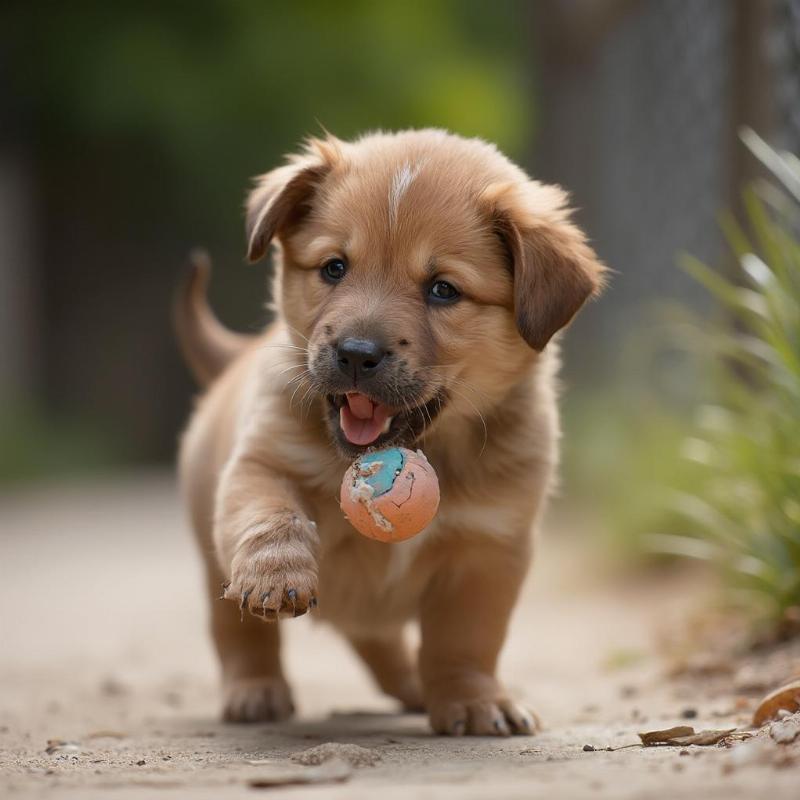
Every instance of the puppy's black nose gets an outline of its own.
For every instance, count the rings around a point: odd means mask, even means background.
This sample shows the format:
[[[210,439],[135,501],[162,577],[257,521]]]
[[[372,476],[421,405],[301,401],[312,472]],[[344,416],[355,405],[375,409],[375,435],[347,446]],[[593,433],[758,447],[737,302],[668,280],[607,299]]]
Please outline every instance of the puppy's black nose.
[[[337,357],[339,369],[347,375],[356,379],[369,377],[377,371],[387,353],[381,344],[374,340],[348,337],[342,340],[337,347]]]

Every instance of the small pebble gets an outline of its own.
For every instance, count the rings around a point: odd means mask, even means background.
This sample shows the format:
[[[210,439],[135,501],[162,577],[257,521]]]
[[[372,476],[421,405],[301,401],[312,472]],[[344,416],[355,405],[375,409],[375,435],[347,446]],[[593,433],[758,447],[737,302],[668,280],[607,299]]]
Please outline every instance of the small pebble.
[[[693,719],[698,716],[698,712],[696,708],[689,707],[684,709],[681,713],[681,717],[685,719]]]
[[[583,751],[586,752],[593,752],[595,751],[595,747],[590,744],[585,744],[583,747]]]

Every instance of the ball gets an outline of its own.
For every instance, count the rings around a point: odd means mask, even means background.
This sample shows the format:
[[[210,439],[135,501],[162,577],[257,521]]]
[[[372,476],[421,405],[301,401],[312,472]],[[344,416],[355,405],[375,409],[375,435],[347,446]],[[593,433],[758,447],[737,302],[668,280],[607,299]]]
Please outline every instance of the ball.
[[[422,452],[401,448],[389,448],[368,453],[357,458],[345,473],[341,486],[340,505],[350,523],[364,536],[383,542],[399,542],[417,535],[432,521],[438,509],[440,496],[438,479],[434,470]]]

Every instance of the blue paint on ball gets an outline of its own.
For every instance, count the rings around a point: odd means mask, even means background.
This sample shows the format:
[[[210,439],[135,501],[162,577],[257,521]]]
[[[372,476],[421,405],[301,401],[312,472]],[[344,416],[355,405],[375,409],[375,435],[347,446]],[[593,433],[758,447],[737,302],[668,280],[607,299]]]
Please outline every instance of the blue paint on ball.
[[[404,456],[399,448],[391,448],[384,450],[370,453],[363,456],[359,459],[362,469],[380,461],[380,469],[374,474],[364,479],[367,484],[373,488],[375,496],[379,496],[389,491],[392,487],[398,474],[402,470],[404,463]]]

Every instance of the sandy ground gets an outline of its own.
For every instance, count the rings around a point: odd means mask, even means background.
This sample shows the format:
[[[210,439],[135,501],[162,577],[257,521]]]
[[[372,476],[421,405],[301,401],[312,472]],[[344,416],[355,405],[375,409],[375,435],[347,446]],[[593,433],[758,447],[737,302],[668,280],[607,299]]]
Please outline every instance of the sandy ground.
[[[286,666],[301,712],[293,723],[232,727],[217,721],[216,667],[205,631],[206,613],[198,563],[169,475],[145,475],[84,485],[39,488],[0,496],[0,795],[9,797],[138,798],[157,796],[226,799],[266,794],[291,797],[473,798],[600,797],[619,798],[745,797],[798,798],[796,745],[781,748],[763,737],[729,747],[599,749],[637,742],[637,732],[688,722],[701,729],[747,726],[752,703],[718,680],[665,681],[663,660],[656,656],[657,641],[709,592],[703,576],[675,575],[635,580],[610,579],[562,520],[548,525],[504,654],[501,671],[510,686],[541,715],[546,729],[536,737],[443,739],[430,736],[424,716],[401,716],[371,685],[360,665],[332,631],[305,618],[286,623]],[[257,790],[249,784],[287,770],[300,775],[311,768],[294,765],[289,756],[324,742],[354,743],[379,755],[378,764],[354,769],[342,783]],[[48,755],[48,740],[67,742]]]

